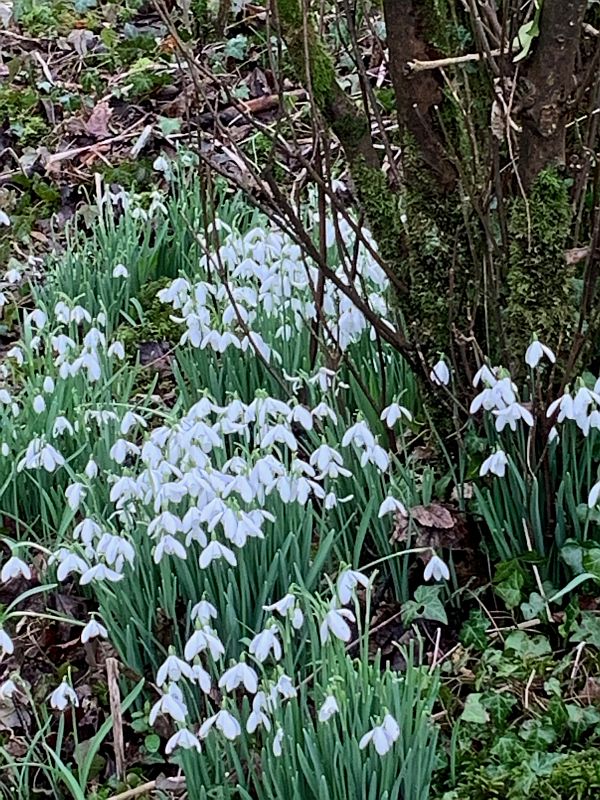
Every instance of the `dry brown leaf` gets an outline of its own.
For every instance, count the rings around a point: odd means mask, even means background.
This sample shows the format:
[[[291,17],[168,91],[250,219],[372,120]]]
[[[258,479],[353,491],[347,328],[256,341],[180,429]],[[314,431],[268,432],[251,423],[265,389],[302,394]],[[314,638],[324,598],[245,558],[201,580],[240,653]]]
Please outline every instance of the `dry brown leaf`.
[[[90,135],[98,139],[108,138],[110,134],[108,127],[108,123],[112,114],[112,110],[108,101],[100,101],[94,108],[90,116],[85,125],[86,132]]]
[[[416,522],[425,527],[447,529],[453,528],[455,520],[447,508],[437,503],[433,503],[427,506],[416,506],[410,509],[410,514]]]

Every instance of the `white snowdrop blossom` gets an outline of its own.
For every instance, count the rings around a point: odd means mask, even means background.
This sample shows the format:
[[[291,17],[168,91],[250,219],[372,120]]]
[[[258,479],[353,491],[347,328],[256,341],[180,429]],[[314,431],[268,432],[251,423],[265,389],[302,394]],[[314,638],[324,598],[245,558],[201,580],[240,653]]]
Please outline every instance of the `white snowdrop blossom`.
[[[259,725],[263,725],[268,732],[271,728],[271,722],[266,712],[268,709],[267,697],[263,691],[257,693],[253,699],[252,706],[252,710],[248,718],[246,725],[247,732],[251,734],[255,732]]]
[[[210,624],[211,619],[216,619],[218,615],[217,609],[210,602],[203,600],[193,606],[190,613],[190,618],[192,621],[197,620],[202,625]]]
[[[228,711],[223,709],[216,714],[208,718],[201,726],[199,730],[199,739],[207,738],[206,737],[214,725],[228,740],[233,741],[241,735],[241,728],[238,720]]]
[[[258,687],[258,677],[255,670],[242,662],[239,662],[225,671],[219,680],[218,684],[219,688],[224,689],[229,692],[234,691],[241,683],[249,694],[256,694]]]
[[[199,564],[202,569],[206,569],[211,564],[213,560],[219,559],[223,559],[232,566],[236,566],[237,562],[234,552],[226,546],[214,540],[213,539],[202,552],[199,559]]]
[[[10,700],[17,691],[18,693],[18,688],[14,681],[9,679],[0,684],[0,701]]]
[[[268,611],[275,611],[283,617],[288,617],[291,621],[293,628],[297,630],[302,627],[304,620],[304,615],[302,611],[298,606],[296,597],[292,594],[287,594],[280,600],[272,604],[263,606],[263,610]]]
[[[600,495],[600,481],[599,481],[593,485],[589,493],[588,500],[588,506],[591,510],[597,506]]]
[[[282,674],[278,680],[275,686],[276,691],[285,699],[289,700],[295,698],[297,695],[297,689],[293,684],[291,678],[285,674]]]
[[[434,384],[447,386],[450,381],[450,372],[446,362],[441,358],[434,366],[431,371],[429,377]]]
[[[319,722],[327,722],[335,714],[339,712],[339,707],[336,698],[332,695],[328,695],[325,699],[318,712],[318,718]]]
[[[336,583],[337,595],[342,605],[346,605],[352,600],[357,586],[361,585],[365,588],[369,588],[370,584],[370,578],[359,571],[350,569],[345,569],[339,576]]]
[[[168,756],[175,748],[194,749],[199,753],[201,752],[201,745],[199,740],[192,732],[184,728],[178,731],[170,737],[165,746],[165,752]]]
[[[497,431],[502,432],[507,424],[513,432],[517,430],[517,422],[522,419],[529,427],[533,427],[534,423],[533,417],[530,411],[521,404],[515,402],[510,405],[501,409],[495,409],[492,413],[496,416],[495,425]]]
[[[399,513],[403,516],[407,516],[407,511],[403,503],[392,496],[389,496],[381,503],[378,514],[378,518],[381,518],[390,513]]]
[[[528,366],[533,369],[537,367],[543,356],[544,356],[553,364],[555,363],[556,359],[554,352],[548,347],[537,340],[534,340],[529,346],[526,351],[525,360]]]
[[[284,736],[284,730],[280,727],[277,732],[273,740],[272,749],[274,757],[280,757],[282,754],[282,744]]]
[[[506,467],[508,463],[508,459],[504,451],[498,450],[486,458],[482,464],[479,471],[479,475],[483,477],[489,473],[493,474],[499,477],[505,477]]]
[[[323,621],[320,627],[320,638],[323,645],[328,641],[330,633],[339,639],[345,642],[349,642],[351,638],[351,630],[347,620],[351,622],[355,622],[354,614],[349,610],[344,608],[340,609],[334,606],[327,612]]]
[[[177,682],[183,677],[190,679],[193,677],[190,665],[175,655],[171,653],[165,660],[158,670],[156,678],[156,684],[160,687],[168,681]]]
[[[74,689],[68,684],[66,680],[63,681],[52,693],[50,697],[50,705],[54,708],[60,711],[64,711],[69,704],[75,707],[79,707],[79,699]]]
[[[180,723],[184,722],[188,712],[181,689],[175,683],[171,683],[150,711],[148,720],[150,725],[154,725],[159,714],[168,715],[175,721]]]
[[[95,619],[93,617],[85,626],[80,637],[83,644],[87,643],[92,639],[97,637],[104,638],[108,638],[108,633],[106,628]]]
[[[32,405],[34,410],[36,414],[42,414],[46,409],[46,404],[43,395],[38,395],[34,397]]]
[[[65,495],[70,509],[74,511],[78,509],[87,493],[86,487],[81,483],[77,482],[68,486],[65,491]]]
[[[3,566],[0,572],[0,583],[6,583],[14,578],[21,577],[27,580],[31,580],[31,569],[26,563],[16,556],[12,555]]]
[[[253,637],[249,646],[249,651],[261,664],[267,659],[272,650],[274,660],[279,661],[282,656],[282,651],[281,644],[278,638],[279,630],[274,624]]]
[[[362,737],[359,742],[359,749],[365,749],[369,743],[373,744],[377,753],[382,757],[389,751],[400,736],[400,729],[394,717],[389,714],[386,714],[381,725],[376,726]]]
[[[410,422],[412,421],[412,415],[409,410],[397,403],[392,403],[383,410],[380,416],[380,419],[385,422],[389,428],[393,428],[396,423],[404,417]]]
[[[14,644],[12,640],[6,631],[0,626],[0,655],[11,655],[14,651]]]
[[[433,554],[427,564],[424,571],[424,581],[430,581],[433,577],[434,581],[449,580],[450,576],[449,569],[443,560],[435,554]]]
[[[112,275],[113,278],[129,278],[129,273],[126,267],[122,264],[118,264],[113,268]]]

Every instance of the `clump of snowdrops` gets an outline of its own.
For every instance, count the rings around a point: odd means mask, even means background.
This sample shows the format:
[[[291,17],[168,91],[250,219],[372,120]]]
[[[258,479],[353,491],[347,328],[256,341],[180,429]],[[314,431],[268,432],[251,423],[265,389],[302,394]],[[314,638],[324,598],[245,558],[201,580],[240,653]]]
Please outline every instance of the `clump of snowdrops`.
[[[35,307],[24,313],[21,341],[8,352],[0,389],[1,420],[0,497],[17,530],[1,579],[30,578],[25,541],[36,537],[48,551],[48,574],[59,582],[73,578],[96,601],[99,613],[85,623],[81,639],[109,638],[126,665],[153,679],[156,689],[149,721],[165,717],[173,730],[164,752],[181,763],[199,799],[217,785],[223,797],[276,796],[426,798],[434,761],[436,733],[430,717],[437,690],[437,675],[418,666],[418,653],[409,653],[403,675],[369,662],[369,608],[377,569],[389,574],[399,600],[409,599],[408,574],[417,557],[425,563],[423,579],[453,586],[452,553],[389,544],[394,520],[433,498],[432,472],[410,463],[409,441],[419,432],[420,407],[411,373],[338,288],[324,284],[322,342],[315,362],[310,357],[318,271],[289,237],[235,199],[222,202],[218,219],[203,220],[197,186],[181,177],[172,197],[135,198],[103,194],[97,201],[102,212],[93,238],[53,265],[44,286],[33,288]],[[562,548],[570,535],[585,550],[598,493],[592,458],[600,415],[600,390],[586,376],[552,405],[543,404],[537,391],[554,354],[534,337],[525,357],[531,373],[520,393],[507,370],[483,364],[476,377],[472,414],[486,417],[478,462],[463,460],[453,479],[463,504],[465,478],[474,478],[475,505],[489,527],[489,553],[508,559]],[[121,328],[144,318],[136,295],[148,279],[172,278],[157,296],[172,311],[176,402],[167,406],[154,383],[143,393],[119,335]],[[356,289],[385,318],[387,279],[367,248],[362,248],[352,267]],[[556,532],[550,545],[541,517],[540,464],[556,481]],[[555,601],[592,574],[581,569],[566,588],[556,587],[557,567],[545,574],[544,601]],[[65,679],[48,700],[61,711],[78,702],[76,689]],[[328,255],[342,280],[350,280],[348,267],[336,252],[333,223],[329,221]],[[452,390],[452,371],[443,356],[432,368],[431,381]],[[0,627],[0,651],[11,655],[10,618]],[[338,219],[337,230],[352,244],[352,230]],[[117,221],[111,211],[115,203],[127,206]],[[335,366],[325,356],[334,348],[340,357]],[[260,758],[260,778],[250,765]]]

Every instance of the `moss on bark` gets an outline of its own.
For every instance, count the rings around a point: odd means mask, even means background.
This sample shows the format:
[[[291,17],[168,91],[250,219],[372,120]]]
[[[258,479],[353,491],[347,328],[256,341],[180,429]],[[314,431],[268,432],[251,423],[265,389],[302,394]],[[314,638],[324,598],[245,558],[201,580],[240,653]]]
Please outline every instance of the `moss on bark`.
[[[551,347],[555,347],[570,334],[575,318],[574,292],[572,280],[573,275],[565,260],[565,249],[571,225],[571,210],[567,186],[556,168],[550,168],[540,173],[531,187],[526,202],[522,197],[514,201],[509,218],[510,262],[507,277],[507,295],[506,318],[510,351],[519,361],[534,332]]]

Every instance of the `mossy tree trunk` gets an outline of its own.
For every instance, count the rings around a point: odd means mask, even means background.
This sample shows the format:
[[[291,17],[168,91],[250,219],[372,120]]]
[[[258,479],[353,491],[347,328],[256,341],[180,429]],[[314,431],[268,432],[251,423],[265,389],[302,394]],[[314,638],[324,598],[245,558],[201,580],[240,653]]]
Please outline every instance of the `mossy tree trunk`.
[[[340,86],[332,58],[300,0],[275,0],[278,22],[297,71],[305,76],[316,105],[345,151],[357,194],[385,260],[398,278],[397,304],[411,341],[426,370],[444,352],[465,385],[480,364],[484,352],[508,365],[517,366],[533,334],[550,345],[573,367],[570,348],[587,323],[581,317],[575,279],[592,278],[592,307],[596,299],[595,276],[600,260],[594,226],[598,193],[585,200],[586,183],[577,179],[576,169],[591,174],[599,127],[587,127],[588,139],[582,147],[572,122],[576,114],[589,111],[599,90],[600,37],[583,40],[587,0],[540,0],[540,12],[528,18],[513,0],[467,0],[383,0],[390,71],[399,126],[403,180],[400,186],[389,183],[372,139],[369,112],[355,103]],[[584,264],[567,264],[566,250],[591,242]],[[455,64],[453,58],[479,51],[479,61]],[[442,59],[447,63],[431,69],[429,63]],[[535,34],[524,51],[528,31]]]

